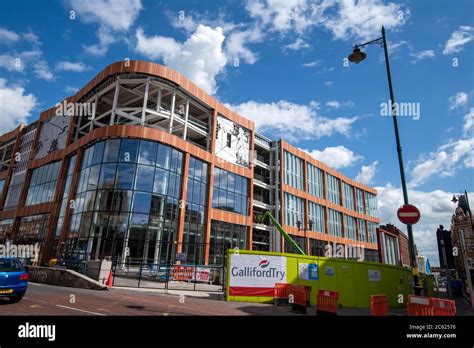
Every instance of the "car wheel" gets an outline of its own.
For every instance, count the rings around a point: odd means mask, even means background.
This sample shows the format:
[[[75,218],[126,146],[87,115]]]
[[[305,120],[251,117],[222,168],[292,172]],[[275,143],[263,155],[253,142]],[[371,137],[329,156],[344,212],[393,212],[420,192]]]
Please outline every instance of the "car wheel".
[[[13,303],[17,303],[21,301],[24,295],[20,295],[18,296],[14,296],[10,297],[10,302]]]

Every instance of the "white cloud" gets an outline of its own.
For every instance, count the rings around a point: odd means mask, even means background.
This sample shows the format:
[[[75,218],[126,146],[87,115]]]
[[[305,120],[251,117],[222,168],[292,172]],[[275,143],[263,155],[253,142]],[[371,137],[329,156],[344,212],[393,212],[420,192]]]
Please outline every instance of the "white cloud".
[[[454,212],[455,207],[451,201],[453,193],[437,190],[427,192],[409,189],[408,194],[410,203],[418,207],[421,214],[421,220],[413,227],[415,242],[419,251],[430,259],[431,265],[437,265],[439,261],[436,238],[436,230],[439,225],[443,225],[449,229],[451,217]],[[398,221],[396,214],[398,207],[403,206],[403,197],[401,188],[388,184],[383,187],[376,187],[378,194],[378,200],[379,216],[381,219],[381,224],[391,223],[395,225],[407,234],[406,226]]]
[[[308,0],[248,0],[246,6],[250,16],[258,21],[261,26],[283,34],[293,31],[300,35],[307,32],[315,27],[321,27],[330,31],[334,38],[345,40],[355,38],[362,39],[371,38],[379,33],[382,25],[389,29],[397,28],[403,25],[410,14],[409,10],[398,4],[392,3],[385,4],[380,0],[343,0],[339,1],[325,0],[312,1]]]
[[[228,107],[247,118],[255,122],[256,126],[260,132],[270,131],[276,136],[281,136],[292,141],[297,141],[307,139],[317,139],[325,136],[329,136],[338,133],[349,137],[352,125],[359,117],[345,117],[329,118],[318,114],[319,103],[313,102],[308,105],[297,104],[284,100],[279,101],[268,103],[262,103],[255,101],[250,101],[236,105],[227,105]]]
[[[341,103],[339,101],[333,100],[334,101],[329,101],[325,103],[326,107],[330,108],[337,109],[341,107]]]
[[[34,64],[34,71],[36,76],[40,79],[47,80],[45,81],[50,81],[54,80],[54,76],[49,67],[46,61],[42,60],[38,61]]]
[[[300,38],[298,38],[292,43],[284,46],[284,49],[295,50],[305,49],[309,49],[311,47],[307,42]]]
[[[309,154],[316,159],[335,169],[345,168],[350,166],[362,159],[362,156],[356,154],[352,151],[343,146],[336,146],[334,147],[326,147],[323,151],[315,150],[302,150]]]
[[[355,0],[343,0],[339,2],[338,15],[324,22],[324,24],[332,33],[335,38],[344,40],[353,37],[363,39],[372,39],[377,36],[383,26],[387,29],[394,29],[403,25],[406,21],[410,13],[408,9],[404,9],[403,6],[395,3],[389,3],[385,4],[379,0],[365,0],[356,2]]]
[[[14,71],[24,73],[25,69],[31,62],[35,61],[41,57],[42,52],[38,50],[32,50],[28,51],[24,51],[17,54],[12,53],[8,54],[4,54],[0,55],[0,68],[3,68],[9,71]]]
[[[326,87],[332,87],[334,83],[331,81],[325,81],[324,84]]]
[[[366,166],[364,165],[362,166],[360,171],[356,177],[355,180],[368,185],[372,183],[373,178],[376,174],[377,170],[378,161],[375,161],[371,164]]]
[[[7,79],[0,78],[0,133],[5,133],[15,128],[18,124],[27,122],[27,118],[30,116],[33,109],[36,105],[37,101],[34,95],[30,94],[25,94],[24,88],[17,86],[7,86]]]
[[[472,107],[468,110],[470,111],[465,115],[463,119],[464,121],[463,130],[466,135],[468,135],[469,131],[470,131],[474,130],[474,107]]]
[[[425,50],[417,52],[411,53],[410,52],[410,56],[414,58],[411,62],[415,65],[418,61],[429,58],[433,58],[435,57],[434,50]]]
[[[227,37],[225,44],[225,48],[226,54],[229,59],[229,63],[231,63],[236,59],[242,59],[249,64],[253,64],[257,61],[258,57],[256,53],[250,50],[247,46],[248,44],[252,44],[260,42],[263,40],[263,34],[257,26],[249,30],[239,31],[232,31]]]
[[[467,93],[463,92],[460,92],[455,95],[450,97],[449,100],[450,105],[449,108],[450,109],[452,110],[465,105],[466,104],[468,100],[468,96]]]
[[[64,90],[67,93],[76,94],[79,90],[79,88],[74,86],[66,86]]]
[[[71,9],[77,12],[77,17],[85,23],[99,24],[96,34],[99,40],[98,44],[87,46],[83,46],[86,51],[90,54],[101,56],[105,54],[108,50],[108,46],[116,41],[120,34],[126,33],[133,25],[138,16],[141,9],[142,5],[140,0],[70,0]]]
[[[447,41],[443,50],[443,54],[447,55],[455,53],[462,51],[463,46],[474,39],[474,28],[469,26],[460,26],[458,30],[454,31],[448,41]]]
[[[91,67],[81,62],[80,62],[61,61],[56,64],[56,70],[63,71],[82,72],[90,69]]]
[[[8,30],[4,28],[0,28],[0,43],[2,43],[9,44],[14,43],[20,40],[20,36],[16,33],[12,31]]]
[[[314,61],[302,64],[302,66],[307,67],[316,67],[320,65],[321,63],[321,61],[320,60],[316,60]]]
[[[227,59],[222,47],[225,37],[220,27],[213,29],[207,26],[199,25],[196,30],[184,43],[180,43],[171,38],[159,36],[146,37],[141,28],[137,29],[136,36],[137,42],[135,47],[136,51],[152,59],[162,59],[165,65],[175,69],[181,73],[210,94],[216,93],[216,76],[222,72],[227,62]]]
[[[416,187],[428,181],[432,176],[443,177],[453,176],[455,174],[455,170],[464,166],[470,169],[473,158],[474,150],[474,138],[467,138],[450,142],[441,146],[434,152],[432,152],[427,155],[422,155],[416,162],[416,164],[411,172],[412,179],[409,183],[409,187]]]

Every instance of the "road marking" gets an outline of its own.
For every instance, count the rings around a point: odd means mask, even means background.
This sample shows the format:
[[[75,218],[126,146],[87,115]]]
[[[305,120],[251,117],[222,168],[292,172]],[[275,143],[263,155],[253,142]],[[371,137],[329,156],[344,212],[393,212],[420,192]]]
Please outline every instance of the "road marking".
[[[76,308],[60,305],[55,305],[58,307],[64,308],[72,310],[74,310],[86,313],[102,316],[105,316],[105,314],[94,312],[89,311]]]
[[[45,307],[35,304],[33,305],[31,305],[30,308],[43,308]]]

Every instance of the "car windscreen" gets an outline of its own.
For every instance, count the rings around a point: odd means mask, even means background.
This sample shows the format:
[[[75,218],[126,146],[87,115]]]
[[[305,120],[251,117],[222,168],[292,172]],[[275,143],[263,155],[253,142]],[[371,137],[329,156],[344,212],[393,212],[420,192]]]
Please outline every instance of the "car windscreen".
[[[15,259],[0,259],[0,272],[14,272],[23,271],[24,269],[20,261],[19,261]]]

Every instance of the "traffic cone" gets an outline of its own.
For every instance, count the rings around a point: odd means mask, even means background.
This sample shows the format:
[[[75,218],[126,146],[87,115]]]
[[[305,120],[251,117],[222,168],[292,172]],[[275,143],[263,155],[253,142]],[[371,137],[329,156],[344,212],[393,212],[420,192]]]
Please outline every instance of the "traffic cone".
[[[113,281],[112,270],[110,270],[109,276],[106,283],[106,286],[110,288],[112,287]]]

